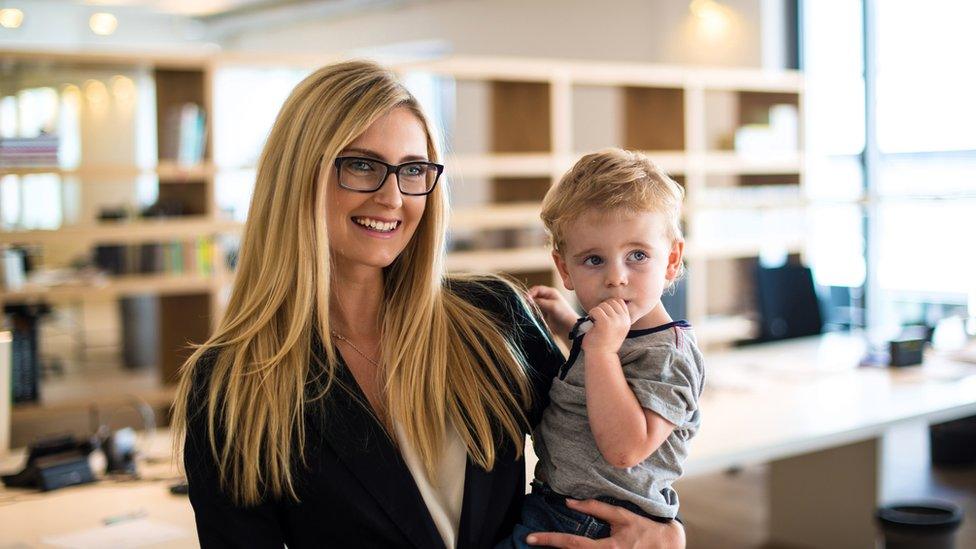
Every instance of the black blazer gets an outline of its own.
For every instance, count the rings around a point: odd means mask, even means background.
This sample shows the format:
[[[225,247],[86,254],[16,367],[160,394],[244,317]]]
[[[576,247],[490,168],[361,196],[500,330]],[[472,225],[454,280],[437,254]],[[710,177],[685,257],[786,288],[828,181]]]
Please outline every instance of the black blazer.
[[[338,380],[349,390],[334,388],[319,406],[310,405],[306,413],[306,466],[294,466],[299,502],[269,500],[251,508],[235,505],[219,488],[216,465],[210,450],[205,418],[205,387],[213,355],[204,355],[191,401],[191,413],[183,458],[189,482],[189,495],[195,514],[200,544],[204,547],[326,547],[443,547],[443,542],[406,465],[386,433],[361,403],[366,400],[344,363],[338,369]],[[516,459],[513,445],[506,441],[499,445],[495,466],[489,473],[468,460],[457,544],[461,548],[490,547],[513,532],[525,491],[525,459]],[[503,330],[511,334],[524,353],[529,364],[534,396],[532,408],[526,411],[533,427],[539,420],[547,402],[551,381],[564,359],[541,322],[525,309],[508,287],[494,281],[489,285],[503,296],[497,297],[476,284],[452,282],[448,288],[495,316]]]

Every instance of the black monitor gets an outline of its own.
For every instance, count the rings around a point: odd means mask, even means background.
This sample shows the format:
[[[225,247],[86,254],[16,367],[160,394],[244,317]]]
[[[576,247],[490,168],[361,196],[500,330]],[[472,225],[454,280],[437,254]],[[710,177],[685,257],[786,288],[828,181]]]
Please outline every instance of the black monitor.
[[[756,275],[756,296],[760,322],[759,341],[767,341],[784,339],[821,334],[823,327],[823,321],[811,271],[807,266],[788,264],[780,267],[770,268],[757,266]]]

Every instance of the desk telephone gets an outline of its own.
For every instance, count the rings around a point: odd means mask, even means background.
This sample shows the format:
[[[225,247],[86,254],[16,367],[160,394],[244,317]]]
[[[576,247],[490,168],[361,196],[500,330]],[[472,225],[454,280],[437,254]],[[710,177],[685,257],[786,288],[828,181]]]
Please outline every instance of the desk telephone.
[[[43,491],[48,491],[67,486],[93,482],[95,479],[87,458],[94,448],[92,441],[77,439],[71,436],[61,436],[42,440],[31,444],[28,451],[27,463],[21,472],[9,475],[3,475],[2,480],[7,487],[37,488]]]

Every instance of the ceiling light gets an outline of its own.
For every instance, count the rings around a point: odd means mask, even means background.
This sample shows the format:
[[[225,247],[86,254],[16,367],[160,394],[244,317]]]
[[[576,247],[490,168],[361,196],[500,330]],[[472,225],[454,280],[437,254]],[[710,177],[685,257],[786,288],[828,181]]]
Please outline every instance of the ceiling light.
[[[94,33],[101,36],[107,36],[113,34],[118,26],[118,22],[116,17],[110,13],[99,12],[92,15],[89,20],[89,26]]]
[[[715,0],[692,0],[689,7],[690,11],[699,21],[704,29],[708,34],[715,35],[723,34],[729,24],[730,16],[730,9]]]
[[[23,22],[24,16],[23,12],[21,10],[13,8],[7,8],[3,9],[0,9],[0,26],[11,29],[19,28]]]

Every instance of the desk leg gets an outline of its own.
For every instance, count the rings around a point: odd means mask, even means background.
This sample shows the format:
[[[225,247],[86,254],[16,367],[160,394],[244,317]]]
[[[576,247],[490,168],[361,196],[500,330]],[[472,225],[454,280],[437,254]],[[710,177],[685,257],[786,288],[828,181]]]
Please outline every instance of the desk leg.
[[[773,544],[816,548],[861,549],[874,547],[876,533],[873,516],[879,493],[879,438],[772,462],[770,466],[768,493],[770,540]]]

